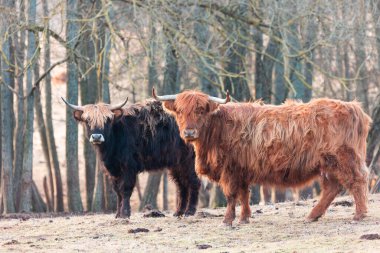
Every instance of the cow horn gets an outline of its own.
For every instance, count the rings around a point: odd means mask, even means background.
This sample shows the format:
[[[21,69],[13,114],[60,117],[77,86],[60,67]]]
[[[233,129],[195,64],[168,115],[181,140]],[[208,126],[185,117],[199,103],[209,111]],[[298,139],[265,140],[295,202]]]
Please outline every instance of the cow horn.
[[[127,103],[128,99],[128,96],[125,101],[117,105],[110,105],[110,108],[109,108],[111,111],[120,109]]]
[[[152,95],[156,100],[160,101],[175,100],[177,96],[176,94],[174,95],[168,95],[160,96],[156,95],[156,92],[154,86],[152,89]]]
[[[219,98],[211,96],[209,96],[209,100],[220,104],[224,104],[230,101],[231,100],[230,97],[228,89],[226,92],[226,98],[224,99]]]
[[[83,107],[81,106],[75,105],[68,103],[62,96],[61,98],[66,104],[66,105],[75,110],[82,111],[83,111]]]

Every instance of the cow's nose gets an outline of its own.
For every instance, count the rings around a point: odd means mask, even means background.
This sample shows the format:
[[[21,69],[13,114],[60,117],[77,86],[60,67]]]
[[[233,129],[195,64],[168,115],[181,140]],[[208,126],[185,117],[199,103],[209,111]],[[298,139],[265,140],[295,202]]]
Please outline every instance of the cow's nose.
[[[102,134],[91,134],[90,138],[90,142],[95,143],[97,143],[104,142],[104,138]]]
[[[187,137],[194,137],[196,134],[196,130],[194,129],[185,129],[184,132],[184,136]]]

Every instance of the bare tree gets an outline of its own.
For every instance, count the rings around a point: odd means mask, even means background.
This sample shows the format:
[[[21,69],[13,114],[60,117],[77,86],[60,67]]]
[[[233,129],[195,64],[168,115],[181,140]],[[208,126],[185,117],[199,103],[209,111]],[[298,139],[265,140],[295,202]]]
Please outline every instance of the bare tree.
[[[80,192],[78,164],[78,128],[77,124],[72,116],[72,112],[68,107],[66,110],[66,152],[67,174],[68,207],[70,211],[79,212],[83,211],[83,207]],[[75,20],[77,17],[76,12],[78,8],[77,1],[71,0],[67,0],[66,13],[67,21],[66,34],[68,51],[67,52],[69,59],[67,66],[67,74],[68,78],[67,85],[67,99],[69,103],[78,104],[78,71],[75,62],[75,55],[72,53],[77,44],[77,34],[79,30],[79,26]]]
[[[54,210],[58,212],[64,211],[63,196],[62,181],[57,151],[55,141],[54,134],[54,130],[52,118],[52,98],[51,77],[50,72],[46,74],[45,83],[45,96],[46,124],[47,134],[48,148],[50,152],[50,159],[52,166],[54,170],[54,182],[55,192],[56,196],[51,196],[55,199],[54,204],[55,202]],[[44,48],[44,70],[46,73],[49,69],[51,64],[50,57],[50,44],[49,21],[46,25],[48,30],[46,34]],[[44,16],[47,17],[49,16],[47,0],[43,0],[42,3]]]
[[[33,156],[33,134],[34,130],[33,126],[34,122],[34,104],[33,79],[34,64],[37,59],[35,55],[37,49],[36,46],[36,36],[34,32],[30,31],[28,33],[27,60],[30,64],[27,70],[26,85],[27,94],[26,105],[26,123],[24,133],[23,163],[23,168],[21,176],[20,189],[19,211],[26,212],[32,211],[32,178]],[[28,8],[28,24],[31,25],[35,24],[36,16],[36,0],[30,0]]]
[[[20,197],[20,181],[23,165],[23,155],[24,137],[25,117],[24,88],[24,72],[25,50],[25,42],[26,34],[25,30],[21,30],[14,40],[16,53],[16,64],[15,73],[18,77],[17,78],[17,111],[16,130],[14,138],[15,151],[14,162],[14,197],[16,206],[16,210],[18,210],[18,200]],[[25,1],[20,1],[19,10],[19,19],[21,22],[25,22]]]
[[[12,21],[11,17],[7,14],[11,12],[12,1],[8,0],[3,0],[2,4],[6,8],[0,19],[3,25],[0,26],[0,41],[1,51],[3,55],[1,62],[1,85],[0,89],[1,97],[1,125],[2,129],[1,134],[1,166],[2,170],[1,177],[1,186],[2,200],[4,208],[4,212],[7,213],[14,212],[15,210],[13,191],[13,161],[12,152],[13,148],[12,123],[13,112],[12,93],[9,87],[12,88],[12,80],[11,69],[12,67],[9,63],[8,59],[11,59],[11,48],[12,46],[8,29]]]

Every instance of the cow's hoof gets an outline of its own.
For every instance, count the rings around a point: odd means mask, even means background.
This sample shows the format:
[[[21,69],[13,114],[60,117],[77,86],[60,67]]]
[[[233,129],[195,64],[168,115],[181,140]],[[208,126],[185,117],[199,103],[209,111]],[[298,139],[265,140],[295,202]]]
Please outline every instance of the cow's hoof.
[[[184,212],[182,211],[177,211],[172,215],[175,217],[179,217],[183,216]]]
[[[243,218],[245,219],[240,219],[238,223],[242,225],[245,224],[249,224],[250,222],[249,223],[249,218]]]
[[[194,210],[192,209],[188,209],[190,210],[186,210],[184,214],[186,217],[189,216],[194,216],[196,212],[195,208]]]
[[[232,227],[232,224],[233,220],[225,219],[224,218],[222,225],[226,226],[227,227]]]
[[[130,216],[126,215],[120,215],[115,218],[119,219],[130,219]]]
[[[305,222],[309,223],[319,221],[317,220],[321,217],[312,217],[308,216],[305,220]]]
[[[352,219],[355,221],[360,221],[364,219],[367,215],[365,213],[361,213],[359,214],[355,214],[354,218]]]
[[[124,212],[120,211],[120,212],[116,214],[115,218],[125,219],[129,219],[130,217],[130,212]]]

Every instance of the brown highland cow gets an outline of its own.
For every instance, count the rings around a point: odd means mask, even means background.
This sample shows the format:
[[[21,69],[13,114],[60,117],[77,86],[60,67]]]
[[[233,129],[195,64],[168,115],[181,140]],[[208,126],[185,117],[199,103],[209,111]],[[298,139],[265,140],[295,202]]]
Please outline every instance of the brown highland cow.
[[[346,102],[330,99],[315,99],[308,103],[288,101],[278,106],[255,103],[227,103],[230,99],[228,93],[226,99],[215,98],[198,91],[186,91],[176,95],[156,96],[153,89],[153,96],[158,100],[164,101],[165,108],[175,115],[180,131],[181,137],[194,145],[196,154],[196,170],[199,175],[204,175],[220,184],[227,199],[227,209],[224,220],[225,224],[231,225],[235,217],[235,206],[238,199],[242,205],[239,223],[248,223],[251,212],[249,205],[249,186],[254,183],[282,187],[302,187],[319,177],[322,185],[322,194],[319,202],[312,210],[306,220],[315,221],[322,216],[336,196],[345,188],[353,195],[356,205],[354,220],[361,220],[367,213],[367,191],[368,174],[365,162],[366,152],[366,140],[371,121],[370,117],[364,113],[358,102]]]

